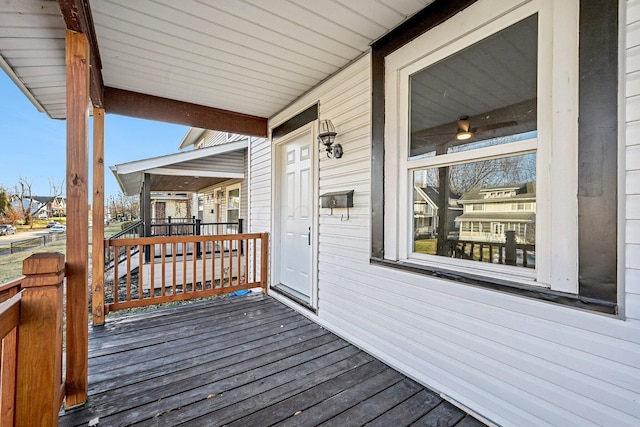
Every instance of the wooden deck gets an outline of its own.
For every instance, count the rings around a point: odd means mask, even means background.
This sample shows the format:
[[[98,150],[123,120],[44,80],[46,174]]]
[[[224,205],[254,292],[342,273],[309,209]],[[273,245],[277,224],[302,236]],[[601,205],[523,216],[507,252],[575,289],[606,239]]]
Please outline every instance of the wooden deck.
[[[60,426],[86,426],[97,418],[101,427],[127,425],[172,426],[184,424],[191,426],[312,426],[323,425],[346,426],[380,426],[427,425],[473,427],[484,425],[428,390],[270,297],[252,294],[170,308],[148,313],[109,318],[105,326],[91,328],[89,346],[89,400],[86,406],[60,415]]]

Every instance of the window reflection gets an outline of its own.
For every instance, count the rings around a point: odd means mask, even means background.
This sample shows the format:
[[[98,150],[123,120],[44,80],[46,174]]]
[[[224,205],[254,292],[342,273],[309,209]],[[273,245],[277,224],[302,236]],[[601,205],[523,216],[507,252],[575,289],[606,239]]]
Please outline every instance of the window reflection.
[[[417,170],[413,172],[413,206],[414,253],[444,256],[494,263],[517,265],[531,268],[535,267],[536,195],[536,154],[527,154],[473,162],[444,167]]]
[[[410,76],[410,159],[429,157],[453,152],[479,148],[489,140],[494,145],[517,141],[513,136],[537,130],[537,15],[533,15]]]

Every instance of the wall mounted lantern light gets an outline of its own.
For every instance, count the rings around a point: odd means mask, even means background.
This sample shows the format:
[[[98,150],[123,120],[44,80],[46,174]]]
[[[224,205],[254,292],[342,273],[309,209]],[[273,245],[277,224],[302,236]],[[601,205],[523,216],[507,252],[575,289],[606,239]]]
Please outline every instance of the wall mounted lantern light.
[[[340,144],[333,145],[337,134],[333,125],[330,120],[323,120],[319,122],[319,130],[318,137],[318,141],[324,145],[327,153],[327,157],[332,158],[342,158],[343,150]]]

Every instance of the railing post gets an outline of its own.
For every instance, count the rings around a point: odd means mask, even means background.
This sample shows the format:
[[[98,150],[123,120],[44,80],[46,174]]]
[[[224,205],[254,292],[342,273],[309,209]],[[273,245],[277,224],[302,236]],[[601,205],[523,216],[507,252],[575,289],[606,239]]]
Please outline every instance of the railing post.
[[[197,219],[193,216],[194,222],[194,236],[200,236],[201,234],[201,219]],[[202,254],[201,249],[201,243],[197,241],[196,246],[196,256],[200,259]]]
[[[62,367],[63,282],[65,274],[65,260],[63,255],[58,253],[39,253],[31,256],[23,262],[23,274],[26,276],[22,282],[23,294],[21,305],[18,351],[15,419],[17,426],[57,426],[59,410],[61,406],[63,394]]]
[[[261,283],[264,294],[267,294],[268,286],[268,275],[269,263],[268,259],[269,247],[268,249],[269,241],[269,233],[261,233],[261,254],[260,261],[261,271],[260,275]]]
[[[168,218],[168,235],[171,236],[172,236],[172,225],[171,227],[172,218],[170,215]]]
[[[241,218],[239,218],[238,221],[238,229],[237,234],[243,234],[243,224],[244,220]],[[240,241],[240,254],[243,255],[244,255],[244,245],[242,241]]]
[[[517,258],[516,251],[516,246],[515,231],[511,230],[505,232],[506,239],[505,250],[505,265],[516,265]]]

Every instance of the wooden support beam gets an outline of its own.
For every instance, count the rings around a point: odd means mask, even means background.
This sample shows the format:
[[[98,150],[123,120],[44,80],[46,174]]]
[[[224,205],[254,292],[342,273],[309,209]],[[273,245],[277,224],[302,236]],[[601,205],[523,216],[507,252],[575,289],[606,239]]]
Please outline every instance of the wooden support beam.
[[[67,389],[66,406],[71,407],[83,404],[86,400],[88,381],[88,156],[89,67],[90,63],[89,46],[86,35],[67,30],[66,36],[67,104],[67,172],[66,176],[67,216],[67,347],[66,369],[67,375],[66,385]]]
[[[104,87],[106,113],[117,114],[133,117],[170,123],[253,136],[267,137],[267,119],[255,116],[169,99],[110,87]]]
[[[38,253],[27,258],[23,264],[23,273],[26,277],[22,281],[23,296],[21,301],[19,330],[15,417],[15,426],[57,426],[62,394],[62,329],[63,307],[63,285],[65,270],[64,255],[57,253]]]
[[[102,67],[95,29],[90,6],[88,0],[58,0],[59,6],[64,19],[67,29],[79,33],[85,34],[89,43],[90,53],[90,97],[95,108],[104,108],[104,88],[102,75],[101,71]]]
[[[105,200],[104,195],[104,119],[105,113],[104,109],[94,108],[93,113],[93,190],[92,213],[92,278],[91,282],[92,290],[92,320],[94,325],[104,325],[104,209]]]

